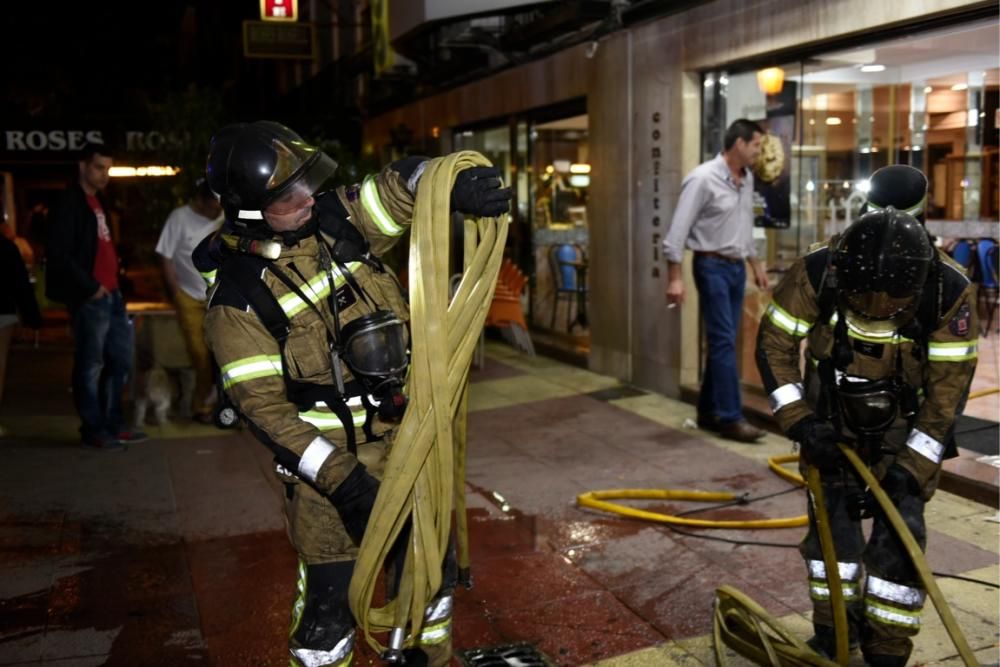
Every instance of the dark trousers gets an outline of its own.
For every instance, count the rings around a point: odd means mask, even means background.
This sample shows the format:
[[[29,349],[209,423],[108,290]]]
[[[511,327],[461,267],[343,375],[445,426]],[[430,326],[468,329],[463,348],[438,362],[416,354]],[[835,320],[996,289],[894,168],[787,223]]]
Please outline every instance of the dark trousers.
[[[100,299],[86,301],[71,308],[70,312],[74,344],[74,362],[72,381],[75,405],[82,422],[80,430],[83,437],[108,436],[114,437],[121,431],[124,423],[122,415],[122,393],[132,367],[134,339],[132,326],[126,315],[125,305],[121,294],[118,290]]]
[[[869,659],[890,657],[905,660],[912,650],[912,638],[920,630],[919,616],[924,603],[922,586],[915,568],[902,542],[882,512],[875,510],[871,534],[866,543],[861,520],[850,511],[851,499],[864,494],[863,483],[852,473],[844,472],[823,477],[822,486],[836,554],[841,569],[844,600],[847,604],[850,639],[860,642],[862,650]],[[813,565],[823,561],[812,502],[808,504],[809,530],[799,548],[810,573],[810,593],[814,609],[813,626],[833,628],[833,616],[826,579],[814,576]],[[908,495],[899,501],[897,508],[921,549],[926,547],[925,503],[919,495]]]
[[[733,262],[715,257],[696,255],[694,259],[693,271],[698,294],[703,325],[708,345],[707,361],[698,402],[698,412],[702,415],[714,415],[722,423],[736,422],[743,419],[739,376],[737,368],[736,339],[740,324],[746,277],[745,262]]]

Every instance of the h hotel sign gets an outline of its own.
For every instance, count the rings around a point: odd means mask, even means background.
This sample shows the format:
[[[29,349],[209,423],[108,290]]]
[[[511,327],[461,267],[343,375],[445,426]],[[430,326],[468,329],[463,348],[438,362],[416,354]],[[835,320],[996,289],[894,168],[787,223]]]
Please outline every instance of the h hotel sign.
[[[298,0],[260,0],[260,12],[261,20],[266,21],[288,21],[292,22],[298,20]]]

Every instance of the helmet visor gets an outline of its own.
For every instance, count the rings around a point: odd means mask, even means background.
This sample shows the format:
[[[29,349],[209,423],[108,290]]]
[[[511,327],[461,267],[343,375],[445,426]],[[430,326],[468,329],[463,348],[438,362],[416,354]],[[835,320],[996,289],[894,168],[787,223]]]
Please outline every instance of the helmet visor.
[[[332,178],[336,171],[337,163],[324,153],[315,150],[309,157],[309,163],[295,162],[296,166],[303,168],[301,174],[281,186],[275,191],[265,209],[266,212],[275,215],[284,215],[301,209],[311,197],[320,192]],[[288,168],[289,164],[281,164],[283,159],[279,158],[279,163],[271,180],[275,181],[278,173]]]

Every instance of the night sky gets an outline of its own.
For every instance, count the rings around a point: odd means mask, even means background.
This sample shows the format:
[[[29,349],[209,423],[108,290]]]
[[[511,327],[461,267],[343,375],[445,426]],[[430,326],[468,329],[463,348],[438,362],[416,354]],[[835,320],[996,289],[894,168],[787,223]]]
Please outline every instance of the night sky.
[[[2,116],[8,121],[58,122],[69,117],[104,118],[143,115],[149,104],[161,103],[167,94],[194,84],[224,90],[234,104],[247,101],[238,82],[245,77],[247,67],[243,60],[240,27],[243,18],[256,18],[257,2],[218,2],[106,0],[99,3],[7,3],[4,8],[3,69],[4,102]]]

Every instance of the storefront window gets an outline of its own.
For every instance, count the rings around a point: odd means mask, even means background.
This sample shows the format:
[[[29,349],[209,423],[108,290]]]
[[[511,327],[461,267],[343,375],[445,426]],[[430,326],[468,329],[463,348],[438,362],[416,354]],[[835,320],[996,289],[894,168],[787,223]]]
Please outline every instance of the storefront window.
[[[785,168],[767,185],[764,173],[756,173],[757,240],[759,253],[778,277],[815,242],[826,240],[857,219],[868,188],[868,178],[876,169],[891,164],[910,164],[928,175],[927,227],[940,238],[996,235],[995,226],[981,224],[1000,220],[997,133],[1000,74],[997,64],[998,25],[990,20],[811,57],[805,61],[781,64],[782,86],[768,93],[757,71],[707,72],[703,78],[703,156],[706,160],[721,149],[724,130],[736,117],[757,120],[784,151]],[[751,291],[745,305],[741,362],[745,380],[757,385],[750,343],[765,303]]]
[[[776,110],[793,98],[798,109],[788,118],[795,118],[789,157],[789,227],[768,233],[768,257],[782,269],[816,241],[828,238],[856,218],[872,171],[889,164],[909,164],[926,172],[930,183],[927,221],[997,221],[997,107],[1000,73],[996,65],[997,24],[989,21],[812,57],[803,62],[782,64],[784,83],[779,94],[761,92],[757,72],[709,72],[704,77],[704,157],[721,149],[721,138],[728,123],[740,116],[763,122],[772,134]]]
[[[531,142],[532,240],[536,285],[531,314],[533,325],[556,333],[587,337],[585,289],[588,247],[587,206],[591,174],[589,161],[588,120],[586,114],[531,125],[529,136]]]
[[[481,153],[503,172],[506,181],[510,181],[512,162],[510,134],[510,128],[506,125],[476,130],[463,130],[455,133],[453,143],[455,151],[469,150]]]
[[[483,154],[502,170],[505,179],[514,189],[514,205],[506,255],[529,277],[528,296],[524,301],[527,319],[536,335],[552,334],[551,346],[585,355],[589,347],[586,307],[586,282],[588,247],[587,207],[591,175],[590,171],[587,115],[577,115],[551,120],[553,113],[539,114],[545,121],[535,121],[531,115],[513,119],[506,125],[455,131],[453,139],[454,150],[474,150]]]

